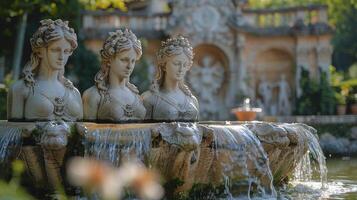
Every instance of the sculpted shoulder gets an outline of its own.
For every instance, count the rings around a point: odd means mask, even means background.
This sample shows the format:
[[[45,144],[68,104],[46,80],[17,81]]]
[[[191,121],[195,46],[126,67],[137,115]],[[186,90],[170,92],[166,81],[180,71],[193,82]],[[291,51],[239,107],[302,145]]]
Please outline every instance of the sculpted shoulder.
[[[100,102],[100,98],[101,98],[96,86],[92,86],[92,87],[84,91],[82,98],[83,104],[83,119],[88,120],[96,120],[97,118],[98,110]]]
[[[81,99],[81,95],[79,91],[76,87],[73,87],[72,90],[72,92],[77,99],[79,99],[77,98]]]
[[[141,96],[143,100],[144,105],[152,105],[154,104],[155,96],[151,90],[147,90],[149,91],[144,92]]]
[[[25,96],[23,97],[27,96],[30,91],[30,88],[25,84],[24,80],[21,79],[15,82],[15,83],[11,85],[10,90],[11,93],[18,95]]]
[[[93,86],[84,91],[83,96],[82,95],[83,101],[99,102],[101,97],[100,96],[100,95],[97,88],[95,87],[97,86]]]

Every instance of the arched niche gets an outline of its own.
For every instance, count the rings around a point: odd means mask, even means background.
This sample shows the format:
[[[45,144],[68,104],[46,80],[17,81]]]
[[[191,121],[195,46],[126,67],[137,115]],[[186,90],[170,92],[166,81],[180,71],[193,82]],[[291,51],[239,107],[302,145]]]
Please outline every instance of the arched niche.
[[[256,56],[251,64],[249,64],[248,70],[249,82],[250,86],[254,89],[256,98],[261,98],[261,96],[258,92],[258,87],[262,80],[263,79],[273,85],[281,79],[281,75],[284,74],[287,81],[289,85],[292,90],[295,88],[295,73],[294,60],[292,55],[288,52],[284,50],[271,48],[263,51],[256,54]],[[278,89],[274,86],[273,93],[273,101],[277,101],[276,100],[278,93]],[[294,94],[292,91],[290,94]]]
[[[228,71],[229,73],[229,62],[227,57],[223,51],[215,45],[209,44],[201,44],[195,46],[194,50],[195,54],[194,61],[193,65],[187,76],[187,81],[191,88],[193,93],[195,94],[199,101],[200,105],[200,111],[201,119],[212,119],[210,120],[218,119],[222,110],[224,105],[223,101],[227,93],[229,80]]]

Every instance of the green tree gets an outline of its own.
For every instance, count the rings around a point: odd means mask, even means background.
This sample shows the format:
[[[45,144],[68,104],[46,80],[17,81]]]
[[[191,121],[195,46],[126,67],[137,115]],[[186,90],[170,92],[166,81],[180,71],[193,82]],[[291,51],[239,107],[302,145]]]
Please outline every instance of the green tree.
[[[39,20],[46,18],[52,18],[54,19],[59,18],[70,21],[70,26],[75,28],[74,29],[78,32],[80,25],[80,11],[86,7],[90,6],[93,9],[111,8],[116,9],[126,10],[125,4],[125,0],[46,0],[0,0],[0,24],[2,28],[0,31],[0,41],[2,41],[0,52],[0,56],[3,55],[7,58],[12,58],[12,63],[7,59],[7,65],[13,65],[13,74],[15,79],[19,78],[20,69],[27,60],[29,51],[25,52],[22,49],[29,49],[28,39],[33,33],[38,25]],[[24,52],[24,56],[21,55]],[[23,59],[25,56],[26,60]]]
[[[321,73],[319,82],[309,77],[309,71],[304,68],[301,72],[301,76],[300,83],[302,90],[302,94],[296,101],[296,107],[295,114],[300,115],[329,115],[334,114],[335,110],[336,101],[335,96],[336,92],[334,90],[331,86],[326,73]]]
[[[85,47],[82,41],[80,41],[78,47],[78,48],[73,54],[68,62],[67,68],[66,73],[72,75],[76,77],[77,81],[75,82],[74,83],[78,89],[81,93],[86,89],[94,85],[94,79],[95,75],[99,69],[100,65],[99,61],[96,54],[89,50],[85,48]]]
[[[319,89],[320,97],[320,103],[319,105],[320,113],[324,115],[330,115],[334,113],[336,103],[335,100],[335,93],[333,89],[330,85],[326,72],[322,72],[324,73],[321,73]]]
[[[357,62],[357,40],[356,36],[357,30],[357,8],[350,4],[350,7],[342,9],[341,7],[341,12],[343,12],[343,15],[336,16],[337,23],[336,24],[336,29],[335,34],[332,41],[334,48],[334,65],[338,68],[343,70],[347,70],[350,66]]]
[[[319,101],[320,103],[319,90],[319,84],[315,81],[317,80],[310,79],[309,71],[305,69],[302,69],[301,74],[300,85],[302,90],[302,94],[296,101],[296,107],[295,114],[300,115],[313,115],[319,113],[320,108]]]
[[[12,59],[13,71],[13,76],[16,80],[19,76],[24,43],[25,39],[26,27],[28,23],[28,19],[30,15],[56,16],[61,9],[57,9],[61,6],[68,6],[72,4],[65,0],[59,0],[55,1],[43,0],[2,0],[0,3],[0,24],[4,25],[5,28],[0,32],[0,37],[1,41],[9,41],[7,50],[2,50],[0,53],[1,55],[13,53]],[[13,37],[14,34],[17,37]],[[13,44],[16,43],[13,48]],[[73,10],[71,9],[65,9],[68,10]]]

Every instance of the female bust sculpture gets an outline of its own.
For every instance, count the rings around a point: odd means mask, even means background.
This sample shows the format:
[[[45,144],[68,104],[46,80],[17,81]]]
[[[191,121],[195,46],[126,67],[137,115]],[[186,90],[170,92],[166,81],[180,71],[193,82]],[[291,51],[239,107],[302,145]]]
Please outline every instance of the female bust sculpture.
[[[109,33],[109,37],[106,39],[100,52],[101,58],[101,68],[95,77],[95,83],[96,85],[86,90],[83,95],[84,113],[84,119],[89,120],[102,120],[119,121],[144,119],[146,111],[138,94],[138,89],[133,84],[129,83],[130,76],[134,68],[135,62],[139,59],[142,54],[141,42],[136,37],[130,30],[125,29]]]
[[[157,54],[157,61],[158,63],[156,71],[156,76],[150,90],[142,94],[144,105],[147,111],[146,118],[156,120],[174,120],[193,121],[198,120],[199,109],[198,108],[198,101],[193,95],[188,87],[184,82],[184,78],[186,73],[191,67],[193,63],[193,50],[189,42],[186,38],[180,36],[176,38],[171,38],[162,43],[158,53]]]
[[[64,78],[64,67],[69,57],[77,46],[77,37],[73,29],[68,27],[68,22],[58,19],[54,21],[50,19],[40,21],[41,24],[30,40],[32,50],[31,59],[25,66],[23,70],[23,78],[14,83],[10,89],[8,95],[8,119],[19,120],[55,120],[74,121],[82,118],[83,114],[81,96],[79,92],[68,79]]]

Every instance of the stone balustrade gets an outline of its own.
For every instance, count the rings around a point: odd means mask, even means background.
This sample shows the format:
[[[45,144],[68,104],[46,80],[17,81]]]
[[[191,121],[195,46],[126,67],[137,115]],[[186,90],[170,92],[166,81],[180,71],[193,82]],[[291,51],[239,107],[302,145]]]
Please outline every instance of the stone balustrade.
[[[109,12],[99,11],[85,11],[81,14],[83,14],[83,29],[113,29],[117,28],[124,27],[137,31],[158,31],[165,30],[167,26],[168,14],[156,14],[150,15],[143,13],[125,13],[118,11]]]
[[[166,13],[152,14],[140,11],[141,12],[129,12],[127,13],[119,11],[83,11],[82,15],[83,17],[83,32],[86,37],[99,37],[104,34],[97,34],[93,35],[93,31],[106,31],[116,29],[122,27],[126,27],[138,33],[150,33],[149,37],[152,32],[162,32],[168,28],[168,24],[170,13]],[[243,9],[243,25],[255,28],[269,28],[290,27],[294,26],[297,22],[302,22],[306,25],[327,24],[328,20],[327,13],[327,5],[310,5],[308,6],[304,6],[284,8],[260,9]]]
[[[309,24],[326,23],[328,22],[327,11],[327,5],[310,5],[308,6],[304,6],[284,8],[262,9],[247,9],[243,10],[243,14],[245,17],[246,22],[249,26],[263,28],[274,27],[291,26],[295,25],[297,21],[302,21],[305,25]]]

